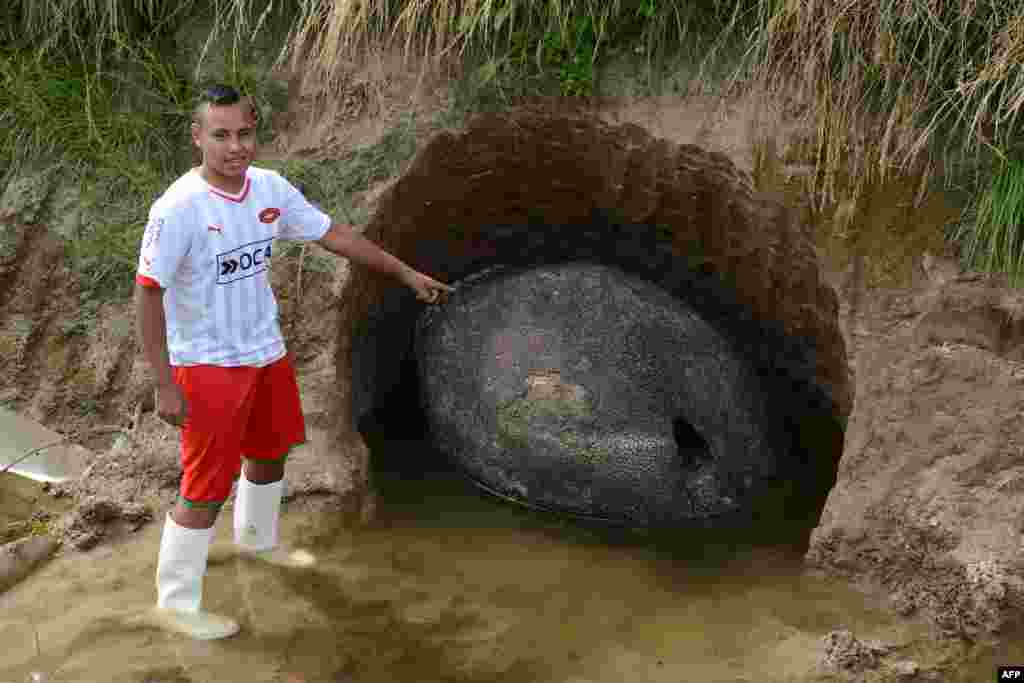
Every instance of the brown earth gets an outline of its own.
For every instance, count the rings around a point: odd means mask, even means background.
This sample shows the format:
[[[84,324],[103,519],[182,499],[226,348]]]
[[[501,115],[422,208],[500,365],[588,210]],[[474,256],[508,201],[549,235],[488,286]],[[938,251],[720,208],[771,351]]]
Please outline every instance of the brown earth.
[[[904,290],[872,293],[863,297],[860,314],[848,323],[858,359],[857,395],[836,486],[830,494],[820,524],[812,534],[808,563],[886,594],[899,614],[924,616],[947,635],[974,639],[1017,627],[1024,604],[1024,566],[1021,556],[1024,504],[1018,494],[1024,460],[1024,447],[1019,436],[1024,370],[1020,316],[1024,295],[1007,287],[1004,278],[960,273],[953,261],[927,258],[917,281]]]

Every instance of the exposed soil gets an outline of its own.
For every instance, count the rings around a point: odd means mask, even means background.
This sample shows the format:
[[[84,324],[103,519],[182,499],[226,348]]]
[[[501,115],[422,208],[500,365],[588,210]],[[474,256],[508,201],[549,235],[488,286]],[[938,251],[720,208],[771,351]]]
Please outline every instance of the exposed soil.
[[[848,321],[859,364],[858,401],[849,427],[839,478],[812,539],[808,559],[814,565],[862,583],[886,594],[897,612],[926,616],[946,635],[971,638],[987,637],[1019,625],[1024,596],[1018,554],[1022,508],[1016,489],[1022,461],[1017,425],[1021,411],[1020,386],[1024,380],[1019,319],[1023,295],[1006,287],[1004,278],[962,274],[952,262],[930,259],[913,287],[865,296],[857,319]]]

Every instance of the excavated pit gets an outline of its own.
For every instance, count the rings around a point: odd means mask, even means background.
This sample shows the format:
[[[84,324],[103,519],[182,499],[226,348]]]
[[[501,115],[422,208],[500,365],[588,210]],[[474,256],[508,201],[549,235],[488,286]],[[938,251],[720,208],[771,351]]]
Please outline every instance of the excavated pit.
[[[765,484],[740,509],[688,516],[618,514],[606,505],[597,510],[544,496],[516,495],[517,491],[471,475],[447,447],[458,468],[489,490],[520,503],[570,515],[629,525],[750,526],[765,520],[805,520],[811,529],[834,481],[852,398],[834,291],[820,279],[810,232],[786,208],[752,193],[748,179],[724,157],[690,146],[678,146],[652,138],[635,126],[609,127],[590,120],[518,114],[479,116],[461,134],[442,133],[425,145],[406,174],[383,195],[365,235],[414,267],[450,284],[471,283],[496,266],[524,271],[576,262],[612,267],[655,286],[693,310],[749,366],[765,398],[763,424],[778,455]],[[450,447],[420,400],[425,394],[415,329],[449,303],[430,313],[399,283],[354,265],[349,283],[340,300],[336,445],[353,459],[357,492],[369,493],[369,452],[364,438],[421,438]],[[675,414],[667,433],[676,445],[676,459],[696,466],[710,458],[708,444],[720,435],[701,433],[686,415]]]

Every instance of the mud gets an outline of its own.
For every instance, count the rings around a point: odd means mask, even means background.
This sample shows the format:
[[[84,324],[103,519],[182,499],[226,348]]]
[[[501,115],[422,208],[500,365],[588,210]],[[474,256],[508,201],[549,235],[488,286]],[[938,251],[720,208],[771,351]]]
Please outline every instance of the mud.
[[[36,535],[9,543],[0,546],[0,592],[6,591],[30,574],[35,568],[44,562],[56,551],[58,543],[54,538],[44,535]]]
[[[611,683],[630,677],[657,682],[700,681],[823,681],[824,635],[837,624],[905,651],[926,629],[897,621],[842,584],[801,576],[799,549],[791,546],[735,547],[724,538],[698,546],[682,538],[673,543],[576,527],[477,495],[448,472],[422,442],[374,442],[374,457],[388,469],[374,471],[382,502],[375,522],[361,529],[339,529],[331,516],[285,507],[281,537],[316,552],[320,561],[313,571],[285,571],[243,561],[230,554],[230,523],[220,521],[205,586],[207,608],[238,617],[244,630],[235,639],[201,644],[136,626],[131,618],[151,606],[159,525],[149,525],[130,537],[105,543],[84,554],[58,558],[0,599],[0,633],[9,646],[0,651],[0,680],[22,681],[30,671],[43,672],[55,681],[304,681],[308,683],[409,681]]]

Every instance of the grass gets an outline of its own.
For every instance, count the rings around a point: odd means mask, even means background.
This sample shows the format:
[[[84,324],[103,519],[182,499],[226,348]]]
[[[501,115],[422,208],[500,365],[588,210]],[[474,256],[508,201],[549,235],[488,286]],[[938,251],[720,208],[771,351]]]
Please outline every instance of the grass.
[[[336,82],[348,62],[369,51],[397,48],[412,56],[450,62],[474,64],[478,79],[484,83],[511,84],[524,78],[538,83],[554,80],[563,96],[592,95],[595,83],[595,66],[610,47],[628,45],[654,64],[680,46],[691,44],[695,36],[715,36],[735,19],[735,0],[713,0],[700,4],[647,0],[636,2],[584,0],[374,0],[357,3],[342,3],[331,0],[311,0],[305,4],[286,54],[296,63],[315,71],[324,82]]]
[[[187,140],[191,109],[199,85],[186,74],[178,73],[165,55],[174,30],[193,13],[210,7],[214,18],[204,49],[225,52],[217,79],[233,83],[254,98],[264,121],[286,101],[286,93],[266,75],[254,71],[250,34],[260,30],[275,3],[268,0],[186,0],[170,3],[140,0],[9,0],[6,11],[11,19],[0,25],[0,169],[25,159],[55,154],[75,164],[116,169],[133,160],[166,169],[181,164],[183,144]]]
[[[390,48],[469,72],[468,86],[456,98],[463,109],[501,107],[526,94],[585,96],[602,93],[602,69],[613,61],[634,60],[645,67],[624,77],[667,78],[680,90],[684,81],[723,81],[720,64],[734,61],[736,46],[747,48],[732,75],[732,88],[757,88],[786,103],[789,114],[814,132],[801,144],[800,155],[817,168],[809,181],[809,193],[819,210],[854,201],[894,178],[929,176],[960,183],[961,169],[977,174],[995,159],[1013,157],[1024,99],[1024,0],[848,0],[710,0],[698,4],[657,0],[390,0],[306,0],[286,5],[294,11],[281,58],[329,84],[341,85],[351,66],[367,53]],[[185,18],[208,9],[215,19],[207,45],[228,51],[226,79],[241,83],[258,97],[265,112],[274,111],[284,93],[267,91],[267,79],[247,68],[246,52],[271,22],[283,22],[280,3],[270,0],[9,0],[0,11],[0,170],[13,168],[26,159],[55,154],[88,179],[85,194],[101,195],[110,190],[145,197],[168,179],[168,168],[180,167],[192,82],[162,61],[160,51]],[[953,237],[991,268],[1019,267],[1019,244],[991,221],[1013,220],[1014,185],[976,183],[975,204]],[[119,209],[120,218],[92,226],[93,235],[117,241],[138,218]],[[98,285],[118,266],[100,265],[101,252],[83,253],[83,262]]]
[[[23,28],[30,35],[45,12],[58,33],[65,30],[59,22],[75,16],[80,31],[88,18],[94,22],[91,45],[111,48],[111,52],[95,59],[87,58],[89,36],[67,37],[74,49],[41,41],[41,46],[28,49],[0,48],[0,167],[14,171],[28,164],[49,164],[76,186],[84,222],[78,233],[67,241],[72,267],[80,277],[83,305],[126,296],[131,292],[138,245],[150,205],[174,179],[194,162],[189,136],[191,110],[198,85],[182,75],[163,57],[159,41],[151,33],[129,39],[114,29],[116,2],[102,3],[33,3],[24,5]],[[261,114],[260,140],[268,139],[270,114],[285,103],[283,88],[238,60],[226,60],[224,78],[255,98]],[[172,18],[153,15],[160,6],[187,8],[187,3],[148,3],[138,0],[131,9],[161,23]],[[83,314],[83,325],[92,318]]]
[[[547,398],[532,399],[520,398],[499,405],[497,410],[498,426],[497,436],[503,448],[511,450],[526,447],[530,433],[530,419],[536,415],[564,419],[568,418],[585,419],[591,414],[589,404],[585,401],[564,400]],[[562,444],[568,452],[582,460],[589,460],[608,455],[600,449],[581,443],[578,437],[569,430],[563,430],[559,437]]]
[[[160,0],[6,0],[4,8],[0,10],[0,37],[6,43],[22,48],[29,46],[47,54],[74,52],[90,55],[102,61],[104,49],[128,37],[166,36],[190,16],[210,7],[218,18],[215,37],[231,31],[237,39],[260,29],[268,7],[274,4],[269,0],[177,0],[171,3]]]
[[[1024,75],[1019,64],[1024,48],[1024,0],[979,0],[972,2],[897,0],[716,0],[700,3],[638,0],[367,0],[362,2],[306,0],[299,5],[283,56],[333,82],[343,78],[346,67],[364,52],[397,47],[412,55],[443,61],[472,61],[480,81],[508,84],[530,80],[554,80],[564,96],[593,94],[600,60],[619,49],[631,50],[656,67],[681,50],[706,57],[733,44],[751,45],[746,66],[767,88],[792,96],[794,109],[817,125],[811,153],[823,171],[821,190],[834,191],[830,178],[847,165],[866,185],[909,168],[918,156],[937,146],[966,155],[991,146],[1003,149],[1019,130],[1017,115],[1024,102]],[[86,55],[112,44],[121,51],[129,37],[149,40],[168,35],[186,16],[210,6],[217,19],[211,39],[227,39],[239,50],[262,29],[276,5],[270,0],[186,0],[177,3],[137,0],[12,0],[6,7],[5,37],[11,45],[36,45],[47,54],[71,51]]]
[[[1024,282],[1024,160],[1007,158],[1000,165],[991,179],[989,186],[980,196],[973,209],[954,230],[952,238],[963,245],[965,264],[990,272],[1008,273],[1011,286],[1020,287]]]
[[[855,0],[839,3],[829,0],[763,0],[759,3],[760,29],[753,37],[751,56],[755,76],[768,91],[786,93],[799,115],[816,130],[812,152],[820,170],[820,189],[829,197],[839,173],[848,171],[865,186],[916,167],[926,155],[940,153],[949,163],[955,157],[971,157],[991,147],[1006,149],[1020,131],[1017,115],[1024,100],[1024,74],[1018,65],[1024,46],[1024,1],[980,0],[973,2],[894,0]]]
[[[13,165],[28,159],[59,155],[71,164],[109,164],[144,153],[151,159],[166,150],[166,143],[149,117],[138,112],[119,110],[116,106],[118,85],[99,72],[65,59],[43,59],[26,52],[0,52],[0,156]]]
[[[979,0],[972,2],[897,0],[852,0],[840,3],[829,0],[759,0],[757,31],[751,34],[748,66],[753,87],[783,98],[791,115],[813,133],[803,144],[803,154],[817,169],[807,186],[813,205],[821,213],[847,203],[858,213],[880,187],[921,179],[927,190],[962,195],[961,188],[970,187],[964,214],[951,220],[945,235],[965,252],[965,265],[1006,273],[1019,285],[1024,246],[1017,238],[1022,187],[1006,158],[1020,157],[1018,140],[1023,131],[1018,115],[1024,103],[1024,0]],[[926,194],[918,193],[914,208],[919,208]]]

